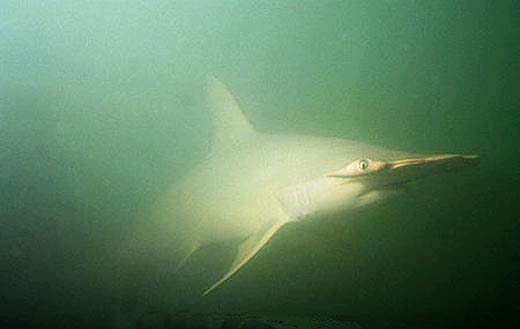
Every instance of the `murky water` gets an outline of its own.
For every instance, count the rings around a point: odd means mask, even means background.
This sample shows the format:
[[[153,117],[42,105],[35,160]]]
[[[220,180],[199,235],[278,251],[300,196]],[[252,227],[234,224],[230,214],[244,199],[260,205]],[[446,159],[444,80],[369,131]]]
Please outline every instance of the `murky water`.
[[[511,1],[340,1],[334,2],[210,1],[102,2],[77,3],[1,0],[0,9],[0,319],[1,328],[122,328],[175,326],[156,314],[199,314],[314,318],[318,321],[354,321],[364,328],[429,328],[493,326],[513,321],[519,305],[518,204],[519,77],[518,6]],[[280,231],[234,278],[204,299],[198,293],[219,278],[234,257],[236,241],[208,246],[196,252],[182,271],[181,286],[173,290],[167,283],[141,284],[157,274],[154,267],[125,266],[121,259],[130,237],[136,237],[147,220],[146,209],[209,155],[212,122],[205,101],[205,78],[212,73],[229,86],[250,122],[262,133],[338,137],[414,153],[461,153],[481,155],[481,166],[462,172],[433,177],[411,184],[407,196],[349,215],[339,227],[315,222]],[[143,250],[150,249],[145,239],[139,240]]]

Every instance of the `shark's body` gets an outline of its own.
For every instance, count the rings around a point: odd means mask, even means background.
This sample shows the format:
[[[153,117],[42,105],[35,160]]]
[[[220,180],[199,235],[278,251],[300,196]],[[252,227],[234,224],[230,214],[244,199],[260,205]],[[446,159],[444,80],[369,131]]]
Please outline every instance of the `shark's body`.
[[[256,131],[246,119],[233,97],[223,84],[211,77],[208,86],[210,108],[213,114],[214,130],[211,152],[207,159],[194,168],[158,202],[149,218],[148,229],[142,230],[150,251],[145,255],[171,271],[182,266],[194,251],[209,244],[227,241],[236,241],[240,243],[236,259],[224,276],[204,293],[211,291],[229,278],[253,257],[279,229],[289,222],[306,219],[312,220],[323,215],[342,213],[347,215],[350,210],[375,202],[395,193],[397,189],[387,183],[367,184],[366,180],[340,177],[343,173],[328,175],[361,158],[394,160],[399,159],[415,159],[419,155],[390,150],[344,139],[307,136],[285,136],[264,134]]]

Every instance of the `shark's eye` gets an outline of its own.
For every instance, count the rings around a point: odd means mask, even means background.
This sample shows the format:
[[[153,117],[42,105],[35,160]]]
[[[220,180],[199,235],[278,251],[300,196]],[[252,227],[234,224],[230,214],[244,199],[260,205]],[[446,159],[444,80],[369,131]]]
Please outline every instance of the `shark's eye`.
[[[366,171],[369,166],[369,160],[367,159],[360,159],[358,163],[358,168],[362,171]]]

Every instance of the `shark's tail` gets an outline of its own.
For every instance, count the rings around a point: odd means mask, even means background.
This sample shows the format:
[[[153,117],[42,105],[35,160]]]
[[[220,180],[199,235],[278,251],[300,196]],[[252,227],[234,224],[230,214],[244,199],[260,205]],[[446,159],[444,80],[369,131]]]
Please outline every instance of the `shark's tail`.
[[[195,251],[199,249],[198,245],[194,244],[191,244],[183,248],[182,252],[179,252],[178,255],[176,262],[175,267],[173,274],[176,275],[187,263],[189,259]]]

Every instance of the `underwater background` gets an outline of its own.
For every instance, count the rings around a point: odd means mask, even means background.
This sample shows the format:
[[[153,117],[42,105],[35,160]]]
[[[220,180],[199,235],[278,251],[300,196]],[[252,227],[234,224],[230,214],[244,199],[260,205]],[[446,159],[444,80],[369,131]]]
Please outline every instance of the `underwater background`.
[[[282,231],[244,269],[212,295],[188,306],[196,312],[308,315],[355,320],[365,328],[463,328],[511,326],[520,312],[519,200],[520,82],[520,6],[514,1],[454,0],[426,1],[90,1],[86,2],[0,0],[0,328],[134,328],[135,314],[147,311],[148,303],[133,297],[136,282],[120,282],[116,260],[120,242],[143,220],[138,214],[207,155],[210,124],[204,101],[204,84],[207,74],[215,74],[232,89],[247,116],[261,132],[337,136],[410,152],[480,154],[481,166],[461,173],[436,177],[412,184],[412,195],[353,215],[340,232],[346,253],[335,253],[310,238],[300,239],[297,232]],[[223,247],[197,255],[217,263],[232,260]],[[322,228],[322,234],[339,234]],[[193,281],[205,276],[196,272]]]

